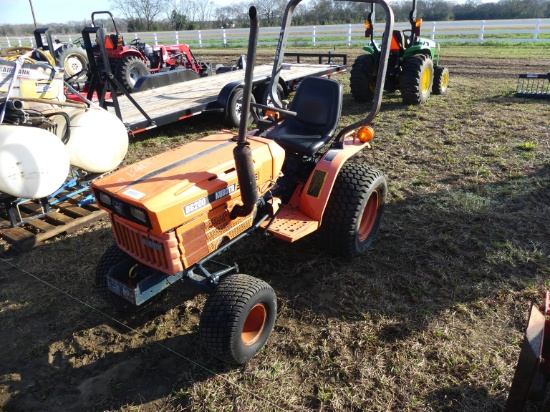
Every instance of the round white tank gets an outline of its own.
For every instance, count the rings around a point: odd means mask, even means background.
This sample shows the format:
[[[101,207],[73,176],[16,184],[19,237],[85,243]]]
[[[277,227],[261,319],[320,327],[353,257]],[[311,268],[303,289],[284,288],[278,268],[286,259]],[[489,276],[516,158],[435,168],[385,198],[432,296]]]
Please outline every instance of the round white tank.
[[[103,109],[96,109],[92,108],[78,114],[70,119],[70,137],[66,145],[70,158],[71,164],[91,173],[103,173],[115,169],[122,161],[127,153],[128,145],[128,134],[126,128],[120,119]]]
[[[70,169],[69,156],[66,148],[57,136],[45,130],[34,127],[30,127],[10,125],[0,125],[0,191],[21,198],[40,198],[48,196],[57,190],[67,178]]]

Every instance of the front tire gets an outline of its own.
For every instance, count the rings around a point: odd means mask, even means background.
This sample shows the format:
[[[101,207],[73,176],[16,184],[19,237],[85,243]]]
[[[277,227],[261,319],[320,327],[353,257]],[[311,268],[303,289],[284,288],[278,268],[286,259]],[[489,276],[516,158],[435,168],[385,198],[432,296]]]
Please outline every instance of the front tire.
[[[439,66],[434,69],[434,77],[432,89],[432,93],[435,95],[441,95],[446,93],[448,86],[449,73],[448,69],[440,66]]]
[[[322,228],[322,240],[328,250],[336,254],[347,257],[353,257],[359,254],[372,244],[380,225],[385,206],[387,187],[385,176],[379,171],[360,164],[345,163],[336,179],[323,217]]]
[[[74,44],[66,44],[55,51],[56,63],[64,69],[64,79],[66,80],[80,73],[79,77],[71,79],[73,82],[84,81],[87,75],[86,70],[88,66],[88,60],[86,52],[80,47]]]
[[[101,257],[97,266],[95,279],[96,283],[96,287],[100,297],[120,312],[125,313],[134,313],[138,311],[139,307],[135,305],[118,295],[108,289],[107,280],[107,274],[112,267],[127,259],[131,258],[125,253],[115,244],[113,244],[107,249]]]
[[[130,92],[131,92],[135,85],[138,79],[150,73],[144,61],[136,56],[128,56],[124,58],[119,64],[116,71],[116,76],[120,83]]]
[[[433,80],[433,61],[428,57],[424,55],[416,55],[410,57],[404,62],[400,79],[400,87],[403,103],[417,105],[425,103],[429,98]]]
[[[234,364],[244,364],[260,351],[269,337],[273,329],[275,321],[277,308],[276,296],[274,291],[269,284],[259,279],[243,274],[237,274],[226,277],[209,296],[202,312],[199,327],[199,335],[203,346],[213,355],[221,360]]]
[[[350,75],[350,86],[352,95],[357,102],[373,102],[376,83],[375,58],[371,54],[359,55],[353,64]]]

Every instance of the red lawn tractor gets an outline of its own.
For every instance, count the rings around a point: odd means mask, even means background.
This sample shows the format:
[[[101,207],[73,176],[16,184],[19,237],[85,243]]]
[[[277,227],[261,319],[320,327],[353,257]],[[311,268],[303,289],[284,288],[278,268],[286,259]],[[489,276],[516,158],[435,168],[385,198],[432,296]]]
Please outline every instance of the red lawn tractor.
[[[146,75],[166,71],[177,70],[187,70],[185,81],[213,74],[209,63],[198,61],[191,51],[189,46],[185,44],[152,46],[136,39],[126,44],[116,25],[114,18],[109,11],[98,11],[91,14],[93,27],[99,27],[98,16],[106,14],[110,17],[115,33],[107,36],[104,42],[112,72],[119,81],[128,91],[132,91],[139,79]]]

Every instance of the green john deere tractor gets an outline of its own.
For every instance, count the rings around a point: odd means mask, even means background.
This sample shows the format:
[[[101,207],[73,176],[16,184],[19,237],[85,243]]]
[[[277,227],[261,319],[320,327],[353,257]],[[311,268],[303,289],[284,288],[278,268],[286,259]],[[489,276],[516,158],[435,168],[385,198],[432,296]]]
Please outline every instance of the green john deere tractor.
[[[420,37],[420,29],[422,20],[416,18],[416,0],[413,0],[413,6],[409,16],[411,30],[393,30],[391,38],[390,56],[389,54],[384,90],[390,92],[401,90],[403,104],[424,104],[431,94],[444,94],[447,90],[449,75],[448,69],[439,64],[440,54],[439,45],[432,40]],[[365,23],[365,37],[370,38],[370,43],[362,48],[367,53],[357,57],[352,66],[350,77],[350,84],[352,95],[357,102],[369,102],[373,100],[377,74],[378,60],[380,56],[380,47],[374,40],[374,29],[373,25],[375,14],[374,3]]]

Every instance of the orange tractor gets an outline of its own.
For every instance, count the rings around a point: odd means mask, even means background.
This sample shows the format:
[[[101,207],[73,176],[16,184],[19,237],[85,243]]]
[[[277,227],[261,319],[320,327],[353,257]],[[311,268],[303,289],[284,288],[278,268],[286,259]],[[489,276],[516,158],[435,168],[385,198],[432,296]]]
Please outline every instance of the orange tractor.
[[[292,0],[286,7],[269,88],[274,108],[251,103],[258,25],[255,7],[250,8],[251,30],[244,84],[241,122],[237,133],[222,131],[121,169],[93,183],[92,188],[99,205],[109,213],[116,241],[100,259],[96,273],[96,285],[102,297],[120,311],[134,311],[171,284],[181,279],[189,280],[204,287],[209,295],[200,319],[199,334],[205,349],[222,360],[236,364],[245,363],[264,346],[274,326],[277,307],[275,291],[263,280],[239,273],[237,266],[215,262],[213,258],[252,233],[269,234],[290,243],[319,230],[323,231],[322,242],[331,252],[350,257],[363,252],[372,242],[379,228],[385,205],[387,186],[384,174],[361,163],[353,163],[349,158],[368,146],[375,133],[369,125],[380,109],[394,15],[385,0],[370,0],[381,5],[386,14],[386,23],[373,107],[366,118],[344,127],[338,132],[343,96],[342,85],[333,79],[312,77],[304,79],[289,106],[279,100],[277,86],[292,16],[300,0]],[[248,115],[251,107],[273,113],[257,121],[258,128],[247,133]]]

